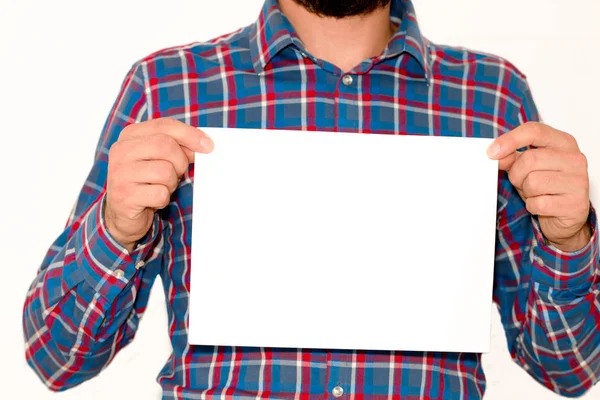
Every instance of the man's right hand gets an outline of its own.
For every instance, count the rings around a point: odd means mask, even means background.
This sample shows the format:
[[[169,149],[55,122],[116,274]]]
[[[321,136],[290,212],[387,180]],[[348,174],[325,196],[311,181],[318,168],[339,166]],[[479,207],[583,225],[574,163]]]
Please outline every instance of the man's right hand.
[[[151,226],[155,212],[169,204],[172,193],[176,190],[180,179],[194,160],[194,152],[209,153],[214,149],[214,142],[202,131],[173,119],[158,119],[127,126],[121,133],[117,142],[113,144],[109,152],[105,216],[105,221],[108,231],[117,241],[131,252],[137,241],[147,233]]]

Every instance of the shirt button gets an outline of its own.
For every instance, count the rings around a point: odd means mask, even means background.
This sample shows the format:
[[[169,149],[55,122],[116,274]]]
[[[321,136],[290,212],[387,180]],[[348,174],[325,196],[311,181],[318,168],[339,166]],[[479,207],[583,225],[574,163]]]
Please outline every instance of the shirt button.
[[[345,75],[342,79],[343,84],[347,86],[351,85],[353,81],[353,79],[351,75]]]
[[[342,396],[343,394],[343,388],[339,386],[337,386],[332,389],[332,395],[336,398],[338,398]]]
[[[121,270],[115,270],[113,273],[114,277],[118,279],[122,279],[124,276],[124,272]]]
[[[546,266],[545,265],[544,260],[541,258],[537,258],[538,264],[542,267]]]
[[[140,268],[144,267],[145,263],[144,261],[140,261],[136,264],[135,268],[136,266],[136,269],[140,269]]]

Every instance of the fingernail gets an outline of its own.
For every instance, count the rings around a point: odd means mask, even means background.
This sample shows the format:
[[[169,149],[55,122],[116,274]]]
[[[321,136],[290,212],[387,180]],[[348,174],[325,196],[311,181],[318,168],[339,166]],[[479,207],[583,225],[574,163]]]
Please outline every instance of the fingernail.
[[[210,137],[206,136],[202,136],[200,143],[200,146],[205,149],[209,149],[211,148],[213,143]]]
[[[488,157],[492,158],[496,158],[499,155],[500,151],[500,146],[495,142],[494,142],[488,147],[487,152]]]

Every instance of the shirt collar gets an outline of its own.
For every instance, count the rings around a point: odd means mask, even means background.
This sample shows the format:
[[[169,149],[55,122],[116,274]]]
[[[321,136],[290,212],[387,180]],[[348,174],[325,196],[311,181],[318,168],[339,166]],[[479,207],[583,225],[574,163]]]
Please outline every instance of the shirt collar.
[[[250,49],[254,68],[257,73],[262,73],[265,68],[280,51],[291,45],[295,46],[302,51],[305,51],[304,45],[289,21],[283,14],[276,0],[266,0],[257,20],[250,30]],[[405,52],[411,55],[419,64],[422,70],[423,77],[427,79],[430,75],[431,61],[426,40],[421,34],[416,17],[414,8],[410,0],[392,0],[390,18],[396,25],[400,24],[396,32],[391,39],[383,55],[385,58],[397,56]]]

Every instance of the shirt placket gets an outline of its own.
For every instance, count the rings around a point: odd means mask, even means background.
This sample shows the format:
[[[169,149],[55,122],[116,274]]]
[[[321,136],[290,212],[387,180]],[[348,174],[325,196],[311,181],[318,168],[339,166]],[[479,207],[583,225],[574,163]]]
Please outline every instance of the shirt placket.
[[[328,378],[325,387],[325,394],[327,399],[341,399],[352,398],[351,377],[351,352],[344,350],[328,350],[327,376]]]

